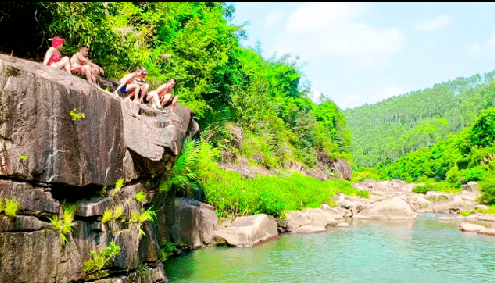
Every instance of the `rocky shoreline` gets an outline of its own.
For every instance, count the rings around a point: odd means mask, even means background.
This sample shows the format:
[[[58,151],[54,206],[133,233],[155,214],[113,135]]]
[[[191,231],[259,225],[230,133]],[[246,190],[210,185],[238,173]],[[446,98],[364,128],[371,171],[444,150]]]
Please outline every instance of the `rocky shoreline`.
[[[409,184],[400,180],[385,181],[379,182],[372,180],[366,180],[359,183],[353,183],[354,187],[359,190],[366,190],[370,192],[370,198],[353,197],[342,194],[335,195],[337,207],[331,207],[325,204],[318,208],[308,208],[302,211],[286,212],[286,219],[277,219],[265,215],[243,216],[236,218],[233,222],[229,222],[213,232],[213,245],[226,245],[238,247],[250,247],[271,238],[275,238],[279,235],[285,233],[315,233],[327,231],[328,229],[349,227],[351,221],[383,221],[387,222],[402,221],[413,221],[419,214],[430,213],[437,213],[447,215],[438,219],[440,221],[459,221],[459,230],[469,232],[475,232],[486,235],[495,235],[495,215],[484,214],[475,212],[468,216],[458,215],[462,211],[472,211],[476,208],[484,208],[476,202],[481,193],[476,182],[471,182],[463,186],[463,191],[453,194],[430,191],[425,194],[411,192],[416,187],[422,184]],[[264,225],[252,225],[255,219],[265,219]],[[274,231],[276,226],[279,231]]]

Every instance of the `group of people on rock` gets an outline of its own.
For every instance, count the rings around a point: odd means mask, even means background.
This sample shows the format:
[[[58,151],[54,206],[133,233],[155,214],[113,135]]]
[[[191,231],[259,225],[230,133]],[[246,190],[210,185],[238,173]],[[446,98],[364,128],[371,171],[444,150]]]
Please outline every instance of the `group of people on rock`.
[[[155,90],[149,91],[150,86],[145,81],[145,77],[148,73],[144,67],[138,67],[135,71],[124,76],[120,81],[116,91],[112,94],[119,97],[125,97],[124,101],[130,101],[134,95],[134,103],[140,103],[151,104],[152,109],[164,111],[164,107],[170,105],[169,111],[173,111],[177,103],[177,97],[172,96],[171,91],[176,86],[176,80],[172,78]],[[87,46],[81,46],[78,53],[74,54],[71,58],[67,57],[61,57],[60,51],[65,40],[56,35],[52,40],[52,45],[45,54],[43,64],[60,69],[64,70],[71,74],[78,75],[78,74],[85,75],[88,82],[96,85],[96,77],[104,73],[103,69],[99,66],[95,64],[88,59],[89,51]]]

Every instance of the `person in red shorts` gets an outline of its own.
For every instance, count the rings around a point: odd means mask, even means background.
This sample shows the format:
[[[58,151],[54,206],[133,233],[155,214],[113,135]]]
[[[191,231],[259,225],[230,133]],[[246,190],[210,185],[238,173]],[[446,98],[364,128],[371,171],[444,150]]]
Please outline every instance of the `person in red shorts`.
[[[52,47],[49,48],[46,53],[44,58],[43,65],[46,65],[60,69],[64,69],[68,72],[70,73],[71,68],[70,63],[70,58],[66,57],[61,58],[61,56],[60,51],[63,46],[64,39],[63,39],[58,36],[56,36],[50,40],[52,40]]]
[[[91,62],[88,58],[89,51],[87,46],[81,46],[78,53],[74,54],[70,59],[71,65],[71,71],[75,74],[84,74],[90,83],[95,84],[96,82],[96,76],[104,73],[103,69],[99,66]]]

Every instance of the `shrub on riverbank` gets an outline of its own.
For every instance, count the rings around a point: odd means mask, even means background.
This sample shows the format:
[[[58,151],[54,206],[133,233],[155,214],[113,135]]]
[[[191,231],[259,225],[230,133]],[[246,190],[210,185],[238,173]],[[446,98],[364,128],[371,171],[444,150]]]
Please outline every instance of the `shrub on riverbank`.
[[[356,190],[349,181],[344,180],[336,181],[331,180],[323,181],[296,172],[284,171],[280,176],[258,175],[253,178],[246,178],[241,174],[221,169],[216,163],[215,158],[218,154],[218,150],[211,147],[210,143],[204,142],[199,143],[187,142],[180,158],[182,162],[177,162],[173,170],[174,174],[162,182],[161,189],[166,191],[174,187],[177,191],[194,189],[199,187],[203,188],[208,202],[214,206],[219,216],[234,215],[250,215],[263,213],[279,217],[286,211],[300,210],[307,207],[319,207],[322,203],[333,204],[333,195],[339,192],[350,195],[358,195],[364,197],[369,197],[369,192]],[[189,160],[196,160],[190,163]]]

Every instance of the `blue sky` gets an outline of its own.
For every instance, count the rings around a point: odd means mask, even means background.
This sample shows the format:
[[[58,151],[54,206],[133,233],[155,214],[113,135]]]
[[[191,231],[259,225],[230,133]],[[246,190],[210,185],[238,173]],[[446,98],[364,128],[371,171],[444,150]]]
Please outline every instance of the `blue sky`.
[[[438,83],[459,77],[468,77],[477,73],[483,73],[495,70],[495,3],[326,3],[244,3],[235,3],[236,9],[233,23],[241,24],[249,20],[250,24],[246,27],[248,39],[241,43],[247,47],[254,47],[256,42],[260,40],[263,57],[270,58],[277,51],[277,58],[286,53],[299,56],[299,62],[306,64],[300,69],[311,84],[311,91],[316,94],[323,93],[330,98],[342,109],[356,107],[366,103],[372,104],[392,96],[426,88]]]

